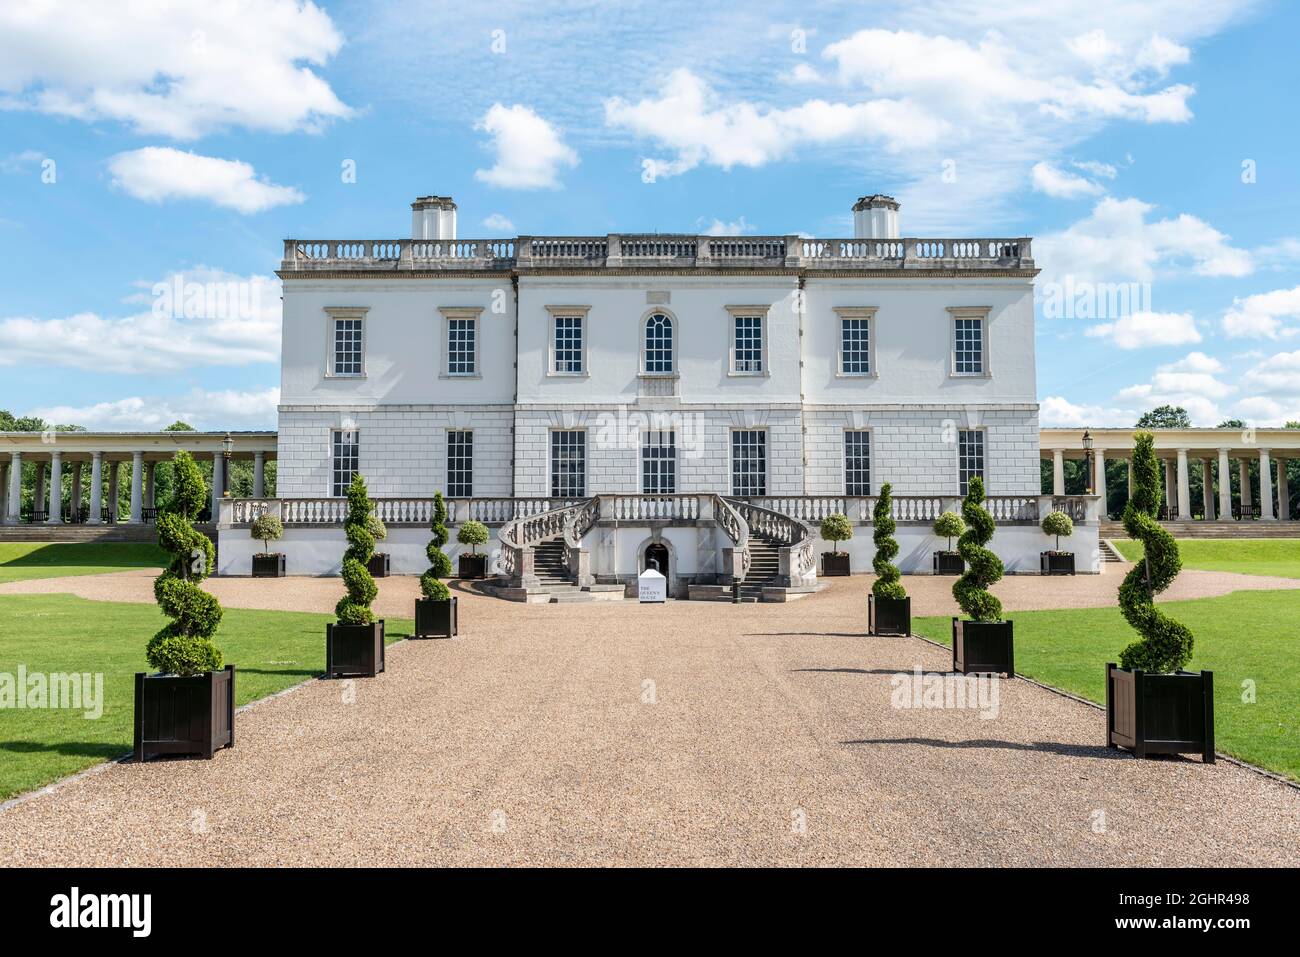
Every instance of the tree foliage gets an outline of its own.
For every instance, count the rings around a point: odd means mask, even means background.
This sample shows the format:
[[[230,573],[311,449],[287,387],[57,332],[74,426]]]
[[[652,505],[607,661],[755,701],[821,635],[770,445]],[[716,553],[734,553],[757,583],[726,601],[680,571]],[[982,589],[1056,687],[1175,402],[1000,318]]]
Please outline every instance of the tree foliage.
[[[873,509],[873,540],[875,551],[872,564],[876,579],[872,587],[872,593],[878,598],[901,599],[906,597],[906,591],[900,580],[900,570],[892,562],[899,552],[899,547],[893,536],[896,530],[896,523],[892,516],[892,488],[890,483],[884,483]]]
[[[1002,610],[1000,601],[986,589],[1004,575],[1004,564],[993,552],[984,547],[994,535],[994,521],[989,512],[983,508],[984,490],[982,478],[975,476],[968,481],[968,492],[962,504],[962,517],[968,527],[958,540],[958,550],[968,569],[953,585],[953,594],[961,608],[975,621],[987,622],[1000,620]]]
[[[426,548],[426,554],[431,566],[421,577],[421,590],[426,598],[444,601],[450,599],[450,591],[441,579],[449,578],[451,574],[451,563],[449,558],[442,550],[449,538],[446,526],[447,512],[444,498],[441,492],[436,492],[434,499],[434,512],[431,526],[432,536]]]
[[[251,533],[254,538],[264,542],[264,553],[269,552],[269,541],[282,539],[284,531],[283,525],[280,519],[268,511],[261,514],[251,525]]]
[[[828,516],[820,523],[820,537],[824,540],[834,543],[851,540],[853,533],[852,524],[844,514],[835,513]],[[833,551],[838,555],[838,549],[833,547]]]
[[[1191,428],[1191,421],[1188,412],[1180,406],[1173,406],[1165,404],[1145,413],[1138,420],[1136,427],[1142,429],[1162,428],[1181,429]]]
[[[1045,534],[1056,536],[1056,547],[1059,551],[1060,544],[1059,540],[1062,535],[1068,536],[1072,534],[1074,529],[1072,520],[1068,514],[1059,510],[1055,510],[1047,514],[1042,521],[1041,527]]]
[[[345,552],[342,567],[342,579],[348,593],[336,604],[335,612],[339,622],[346,625],[360,625],[373,623],[375,618],[370,606],[377,594],[377,588],[368,570],[368,563],[374,552],[375,540],[370,529],[369,519],[373,508],[363,476],[359,473],[354,473],[347,492],[348,510],[345,522],[345,532],[349,546]]]
[[[458,530],[457,540],[460,544],[471,546],[472,553],[476,555],[477,546],[486,544],[489,539],[489,531],[486,525],[475,520],[470,520],[463,523]]]
[[[948,539],[949,551],[951,548],[951,539],[962,534],[966,529],[966,525],[960,514],[952,511],[945,511],[934,522],[932,528],[934,535]]]

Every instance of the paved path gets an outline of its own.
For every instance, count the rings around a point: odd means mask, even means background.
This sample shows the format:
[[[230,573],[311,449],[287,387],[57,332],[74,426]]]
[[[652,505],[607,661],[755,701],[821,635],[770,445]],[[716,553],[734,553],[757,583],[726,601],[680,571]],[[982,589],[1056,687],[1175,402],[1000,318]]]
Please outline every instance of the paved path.
[[[0,812],[0,865],[726,864],[1001,865],[1297,865],[1300,861],[1300,792],[1237,766],[1178,759],[1139,761],[1105,747],[1102,713],[1018,679],[999,683],[998,717],[985,721],[976,710],[905,710],[891,707],[891,678],[897,671],[946,668],[949,654],[916,639],[868,639],[863,633],[863,579],[852,579],[799,602],[767,606],[694,603],[534,606],[506,603],[462,592],[462,639],[393,645],[386,675],[356,682],[315,681],[238,716],[236,746],[213,759],[115,765]],[[278,594],[302,594],[304,581],[280,582]],[[394,603],[401,579],[382,583]]]

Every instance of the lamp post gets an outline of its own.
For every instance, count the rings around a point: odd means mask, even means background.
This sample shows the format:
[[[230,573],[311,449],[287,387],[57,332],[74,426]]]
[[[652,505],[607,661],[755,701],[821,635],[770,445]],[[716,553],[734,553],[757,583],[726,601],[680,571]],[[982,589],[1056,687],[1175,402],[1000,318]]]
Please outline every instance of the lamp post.
[[[227,433],[222,442],[222,450],[224,479],[223,488],[223,497],[230,497],[230,462],[233,454],[234,442],[230,434]]]
[[[1082,440],[1085,456],[1085,494],[1093,495],[1095,482],[1094,477],[1095,472],[1094,467],[1093,439],[1089,432],[1086,428]]]

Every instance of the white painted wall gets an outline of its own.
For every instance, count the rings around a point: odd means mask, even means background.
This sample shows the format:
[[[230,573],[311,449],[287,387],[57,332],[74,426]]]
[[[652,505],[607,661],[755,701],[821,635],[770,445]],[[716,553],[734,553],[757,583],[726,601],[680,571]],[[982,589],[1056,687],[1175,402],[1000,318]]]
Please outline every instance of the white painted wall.
[[[292,576],[336,576],[340,574],[342,559],[347,543],[342,528],[289,526],[279,541],[271,543],[270,551],[286,554],[286,574]],[[426,549],[430,539],[429,528],[390,527],[387,538],[378,544],[376,551],[390,554],[390,570],[393,575],[421,575],[429,568]],[[251,537],[249,528],[219,528],[217,574],[224,576],[250,576],[252,555],[263,551],[264,543]],[[489,571],[493,571],[500,554],[500,542],[493,527],[488,543],[477,550],[490,556]],[[452,558],[453,575],[461,552],[469,553],[471,548],[457,544],[453,528],[451,540],[443,549]]]

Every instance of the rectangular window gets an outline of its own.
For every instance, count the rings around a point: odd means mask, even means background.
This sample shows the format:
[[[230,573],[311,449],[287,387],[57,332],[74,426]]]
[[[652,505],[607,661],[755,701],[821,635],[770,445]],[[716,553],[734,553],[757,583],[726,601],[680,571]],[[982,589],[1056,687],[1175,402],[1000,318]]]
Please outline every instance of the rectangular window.
[[[763,369],[763,317],[751,315],[735,315],[734,320],[734,362],[733,371],[740,373],[761,373]]]
[[[642,492],[646,494],[676,494],[676,455],[675,432],[668,430],[651,430],[642,433],[641,453],[642,467]]]
[[[447,470],[446,493],[449,498],[471,498],[473,494],[473,431],[448,431],[447,436]]]
[[[845,495],[850,496],[870,496],[870,431],[845,431],[844,436],[845,468]]]
[[[332,496],[337,497],[344,497],[354,475],[359,469],[359,439],[357,430],[334,430],[332,434]]]
[[[982,374],[984,370],[983,347],[983,318],[959,317],[954,319],[954,371],[958,374]]]
[[[583,372],[583,317],[556,315],[554,319],[554,372],[562,374],[579,374]]]
[[[766,432],[762,430],[734,430],[732,434],[732,495],[741,497],[766,495]]]
[[[361,375],[363,371],[363,343],[362,320],[358,318],[335,319],[333,325],[333,375]]]
[[[870,320],[866,318],[841,318],[841,373],[847,375],[865,375],[870,374],[869,324]]]
[[[571,431],[552,431],[551,436],[551,496],[557,498],[586,497],[585,475],[585,446],[586,432],[578,430]]]
[[[968,491],[969,478],[977,476],[982,478],[984,473],[984,432],[979,430],[960,430],[958,434],[958,471],[960,494],[965,496]]]
[[[447,349],[447,375],[476,375],[476,332],[477,320],[472,318],[448,318],[447,323],[448,338]]]

